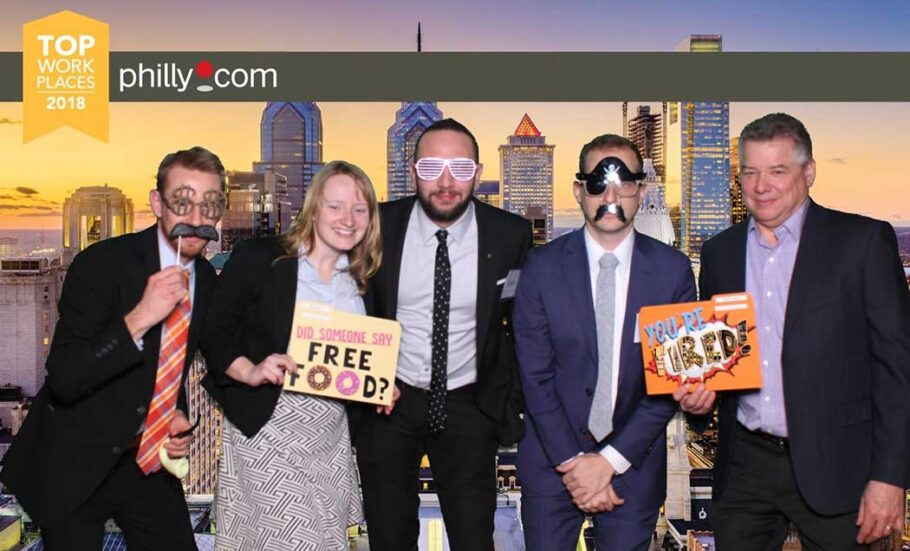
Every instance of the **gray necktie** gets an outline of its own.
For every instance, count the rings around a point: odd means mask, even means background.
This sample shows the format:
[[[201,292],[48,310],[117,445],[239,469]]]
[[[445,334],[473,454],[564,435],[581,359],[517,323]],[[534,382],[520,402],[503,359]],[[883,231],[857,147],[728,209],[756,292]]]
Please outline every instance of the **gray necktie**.
[[[613,431],[612,418],[613,414],[612,401],[612,386],[615,296],[615,271],[619,260],[611,253],[605,253],[599,260],[600,269],[597,279],[595,309],[598,343],[598,377],[588,421],[589,430],[596,441],[601,441]]]

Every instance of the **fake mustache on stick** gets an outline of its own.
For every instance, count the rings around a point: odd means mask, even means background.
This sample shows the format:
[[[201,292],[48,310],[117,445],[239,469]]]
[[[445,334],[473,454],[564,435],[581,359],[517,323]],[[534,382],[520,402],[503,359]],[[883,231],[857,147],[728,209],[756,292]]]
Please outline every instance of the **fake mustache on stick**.
[[[627,219],[625,216],[624,211],[621,205],[616,203],[609,203],[605,204],[602,204],[598,209],[594,218],[594,222],[598,221],[607,214],[614,214],[618,218],[620,222],[626,223]]]
[[[211,225],[206,225],[194,226],[184,223],[177,223],[171,231],[169,235],[169,239],[175,239],[183,237],[197,237],[211,241],[219,241],[218,233],[215,227]]]

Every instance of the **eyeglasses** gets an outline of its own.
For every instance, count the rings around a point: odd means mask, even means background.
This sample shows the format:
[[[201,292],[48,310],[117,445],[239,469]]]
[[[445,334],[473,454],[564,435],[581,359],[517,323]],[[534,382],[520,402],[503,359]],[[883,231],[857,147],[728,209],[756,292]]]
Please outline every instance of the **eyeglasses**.
[[[471,180],[476,175],[477,165],[474,160],[467,158],[457,158],[447,159],[435,157],[425,157],[418,160],[415,165],[417,175],[421,180],[432,181],[439,179],[442,175],[444,168],[448,167],[449,172],[455,180],[463,182]]]
[[[184,187],[175,191],[173,199],[167,200],[163,193],[158,192],[160,200],[175,216],[186,216],[190,215],[193,209],[197,207],[200,209],[200,213],[204,218],[215,220],[222,218],[225,212],[227,200],[224,194],[220,191],[211,190],[206,191],[201,202],[194,202],[188,197],[195,192],[190,188]]]

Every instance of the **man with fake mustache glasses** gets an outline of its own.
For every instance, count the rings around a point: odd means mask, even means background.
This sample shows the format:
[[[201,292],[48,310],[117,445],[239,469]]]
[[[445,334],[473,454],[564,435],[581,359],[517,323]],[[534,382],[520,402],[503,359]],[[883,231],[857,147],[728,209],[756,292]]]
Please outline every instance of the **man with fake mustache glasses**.
[[[156,187],[148,196],[158,223],[146,230],[102,241],[79,253],[69,267],[59,305],[59,319],[46,365],[47,376],[15,441],[5,457],[1,478],[41,529],[46,549],[101,549],[105,520],[114,518],[132,549],[196,550],[180,480],[162,468],[162,461],[186,456],[192,436],[183,381],[195,351],[198,331],[215,278],[213,267],[200,255],[209,240],[218,238],[214,226],[225,211],[224,168],[218,157],[201,146],[167,154],[159,166]]]
[[[586,514],[593,515],[597,549],[641,550],[648,547],[665,494],[666,474],[665,428],[676,408],[672,398],[646,396],[640,345],[637,341],[637,313],[642,306],[696,300],[694,276],[687,256],[633,229],[633,220],[645,193],[640,152],[632,142],[617,135],[602,135],[583,147],[573,191],[584,215],[584,227],[530,252],[516,292],[514,320],[520,370],[525,398],[525,436],[519,444],[517,466],[522,485],[522,519],[528,551],[574,549]]]

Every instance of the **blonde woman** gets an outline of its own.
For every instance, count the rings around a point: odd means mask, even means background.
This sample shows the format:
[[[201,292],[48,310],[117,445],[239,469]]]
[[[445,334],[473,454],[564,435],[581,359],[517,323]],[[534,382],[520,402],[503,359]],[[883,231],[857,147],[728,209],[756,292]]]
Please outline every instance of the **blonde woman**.
[[[363,295],[367,280],[377,272],[382,257],[377,201],[371,182],[362,169],[343,161],[331,161],[313,179],[300,214],[284,235],[244,241],[235,248],[216,284],[201,341],[210,371],[202,383],[224,410],[223,449],[216,500],[217,550],[335,550],[347,548],[346,528],[363,520],[361,500],[355,476],[345,405],[340,401],[281,391],[285,371],[296,371],[295,363],[287,354],[295,302],[304,300],[328,303],[343,311],[364,315]]]

